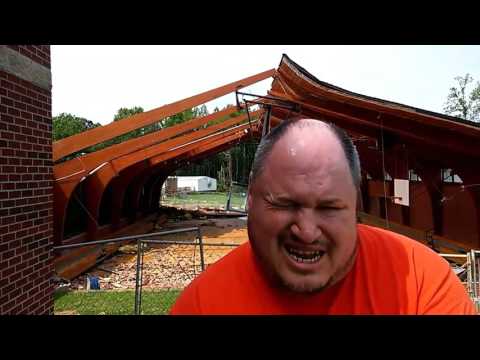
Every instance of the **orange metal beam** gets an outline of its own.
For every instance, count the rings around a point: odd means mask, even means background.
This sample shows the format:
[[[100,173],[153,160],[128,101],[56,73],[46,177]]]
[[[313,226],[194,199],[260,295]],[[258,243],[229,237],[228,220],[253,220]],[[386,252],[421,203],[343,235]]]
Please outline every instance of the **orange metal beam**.
[[[73,174],[81,173],[83,176],[103,163],[144,148],[181,134],[209,123],[211,121],[217,120],[225,116],[228,116],[239,110],[236,107],[232,106],[225,109],[203,117],[199,117],[155,132],[156,133],[149,134],[117,144],[111,146],[107,148],[58,164],[54,166],[54,178],[58,181],[58,179],[66,179]]]
[[[205,156],[209,156],[211,153],[208,151],[218,148],[222,146],[226,148],[231,147],[231,144],[245,137],[250,136],[249,132],[241,131],[236,131],[224,137],[216,139],[215,141],[207,142],[202,143],[195,147],[194,146],[187,148],[183,149],[182,153],[175,156],[175,160],[177,168],[183,166],[184,161],[195,161],[195,159]]]
[[[141,193],[142,189],[149,177],[153,170],[150,168],[139,176],[133,179],[132,183],[130,184],[131,190],[128,195],[130,200],[131,212],[132,214],[130,220],[133,221],[137,220],[138,216],[138,213],[140,209],[140,203]]]
[[[219,144],[227,143],[233,139],[249,134],[249,124],[245,124],[229,129],[226,131],[215,135],[209,138],[203,139],[197,142],[184,144],[186,146],[179,146],[171,151],[169,151],[150,159],[150,163],[153,168],[159,168],[157,167],[166,168],[172,166],[172,164],[166,162],[172,159],[176,159],[181,156],[187,154],[188,157],[193,149],[196,152],[190,154],[193,156],[196,155],[205,149],[209,149],[213,146],[217,146]],[[252,126],[255,126],[258,120],[252,121]],[[173,169],[170,171],[174,171],[174,167]]]
[[[245,137],[250,136],[249,131],[245,132],[244,130],[249,128],[239,128],[238,130],[223,137],[217,138],[210,142],[203,144],[192,149],[187,152],[185,157],[189,159],[194,158],[204,153],[223,145],[228,145]]]
[[[357,97],[326,89],[302,78],[293,70],[281,65],[275,77],[275,88],[268,92],[271,95],[295,101],[302,106],[302,113],[305,108],[323,115],[334,117],[341,121],[340,127],[345,125],[344,120],[357,127],[358,131],[372,129],[383,130],[396,135],[404,142],[413,143],[430,146],[447,153],[460,152],[465,156],[480,156],[480,149],[476,146],[480,138],[480,129],[470,125],[460,124],[453,121],[425,115],[418,112],[387,104],[381,104],[372,100],[361,99]]]
[[[167,152],[164,158],[168,159],[184,152],[189,149],[200,145],[197,143],[193,143],[186,147],[182,147],[179,151],[168,152],[168,150],[213,134],[228,127],[237,125],[246,119],[246,115],[244,114],[239,116],[197,131],[164,142],[158,145],[153,146],[147,149],[141,150],[104,164],[94,173],[87,178],[87,206],[91,215],[98,220],[98,213],[100,204],[104,191],[112,179],[119,174],[120,171],[139,162],[151,158],[158,160],[151,165],[161,162],[155,154]],[[66,204],[59,204],[58,209],[58,220],[62,223],[57,225],[57,230],[55,234],[58,242],[61,242],[63,238],[63,225],[67,205],[74,188],[73,184],[77,185],[81,180],[80,175],[76,175],[74,180],[70,177],[66,183],[55,183],[57,187],[63,188],[63,184],[66,184],[69,191],[58,197],[59,199],[64,198]],[[96,233],[97,227],[93,220],[89,219],[89,229],[90,239]],[[204,142],[208,142],[230,134],[221,132],[211,138],[207,138]],[[243,131],[249,127],[248,123],[232,131],[239,131]],[[258,116],[261,110],[251,113],[252,117]]]
[[[120,189],[120,193],[114,191],[114,199],[122,199],[115,204],[120,207],[123,205],[123,198],[126,196],[125,189],[133,184],[133,188],[130,195],[133,212],[133,217],[128,221],[134,221],[140,208],[140,196],[141,190],[151,176],[157,176],[160,172],[159,180],[163,183],[167,176],[166,173],[170,173],[176,169],[170,167],[160,163],[148,168],[145,167],[146,162],[141,162],[129,167],[120,174],[120,179],[114,178],[121,183]],[[250,136],[248,129],[248,123],[233,129],[229,129],[225,134],[218,134],[213,138],[204,139],[200,142],[190,144],[186,147],[180,148],[173,152],[167,153],[169,158],[174,158],[180,160],[179,157],[183,160],[187,158],[191,160],[203,156],[210,155],[232,146],[232,143],[238,143],[244,138]],[[90,182],[85,184],[87,186],[86,191],[88,198],[90,195],[88,183],[92,184],[92,190],[95,194],[87,204],[92,216],[98,219],[99,213],[99,208],[102,198],[102,184]],[[88,238],[94,239],[99,230],[90,218],[89,223],[90,230]],[[256,119],[251,126],[259,125]],[[113,208],[112,211],[121,210]],[[137,176],[133,175],[137,172]],[[112,226],[112,230],[116,227]]]
[[[100,182],[105,185],[109,183],[112,178],[122,170],[135,163],[146,159],[180,144],[197,139],[229,126],[235,125],[245,120],[246,115],[241,115],[236,117],[200,130],[181,136],[133,153],[125,155],[110,162],[105,162],[95,169],[93,174],[87,177],[88,178],[95,176],[98,184],[98,179],[104,179]],[[72,173],[59,178],[54,183],[54,188],[55,194],[54,198],[55,218],[55,238],[58,243],[62,241],[65,216],[68,203],[75,188],[84,177],[85,172],[79,168],[85,168],[80,157],[77,162],[72,162],[79,167],[71,169]],[[106,178],[103,174],[107,174]]]
[[[88,239],[93,239],[98,229],[98,224],[100,203],[104,192],[104,188],[102,186],[105,182],[109,182],[112,178],[116,176],[117,174],[112,168],[108,167],[104,167],[105,171],[100,171],[95,174],[97,176],[90,176],[86,179],[85,184],[85,205],[88,210],[90,215],[87,219],[87,227]],[[92,220],[95,219],[96,221]]]
[[[119,227],[126,191],[129,185],[134,178],[138,176],[138,174],[142,174],[147,171],[151,171],[150,167],[145,167],[146,162],[142,162],[128,168],[120,174],[120,176],[112,180],[111,184],[112,188],[112,192],[114,195],[112,199],[111,210],[111,223],[113,231]],[[139,166],[137,166],[138,164],[143,164]]]
[[[195,149],[175,158],[177,162],[177,168],[181,167],[186,160],[191,161],[195,161],[215,154],[231,147],[233,143],[239,143],[245,138],[251,136],[250,133],[240,132],[236,133],[209,143],[201,147],[203,151],[199,152]],[[148,203],[149,210],[154,209],[156,204],[158,204],[160,199],[160,188],[167,177],[167,175],[163,175],[158,177],[156,181],[154,181],[151,188]],[[173,172],[175,169],[168,171],[164,174]],[[254,124],[258,126],[258,121]]]
[[[248,132],[249,125],[245,124],[236,128],[230,129],[223,134],[218,134],[213,137],[197,142],[164,154],[163,158],[166,160],[178,157],[185,154],[189,157],[194,157],[199,155],[216,147],[226,146],[235,141],[238,141],[242,138],[249,135]],[[159,162],[149,168],[143,167],[139,168],[138,176],[129,176],[127,181],[123,185],[123,191],[133,183],[133,188],[131,194],[131,204],[133,211],[133,218],[129,220],[135,220],[139,209],[140,193],[142,188],[150,176],[155,172],[155,168],[161,169],[169,167]],[[91,209],[93,215],[97,218],[102,195],[107,185],[96,183],[96,187],[95,192],[101,195],[95,198],[95,207]],[[121,194],[115,193],[115,197],[125,197],[125,191]],[[138,163],[133,166],[136,168]],[[257,120],[252,123],[255,124]],[[95,234],[94,231],[91,236]],[[130,166],[127,170],[131,168]]]
[[[116,169],[117,172],[122,170],[136,162],[153,157],[160,153],[167,151],[172,148],[179,146],[191,141],[194,141],[213,134],[216,132],[223,130],[229,127],[237,125],[246,120],[247,116],[245,113],[236,117],[226,120],[222,123],[213,125],[207,128],[196,131],[177,138],[171,139],[159,144],[135,152],[111,161],[112,166]],[[260,112],[259,111],[251,113],[252,118]]]
[[[249,124],[243,124],[231,129],[229,129],[224,132],[218,133],[211,136],[211,138],[205,139],[201,139],[198,141],[187,144],[183,144],[175,149],[164,153],[157,156],[153,157],[149,160],[151,165],[155,165],[173,157],[175,157],[186,152],[190,150],[198,147],[206,143],[209,143],[228,136],[233,133],[242,132],[249,132]]]
[[[61,245],[63,237],[65,220],[67,209],[68,204],[75,189],[79,182],[71,180],[71,181],[61,184],[54,182],[53,186],[54,194],[53,218],[54,226],[54,245]]]
[[[388,113],[406,119],[401,123],[405,125],[407,121],[420,123],[432,126],[432,130],[435,128],[442,128],[445,130],[452,131],[452,125],[458,133],[462,133],[470,137],[480,137],[479,128],[465,124],[460,125],[454,121],[438,117],[433,114],[427,115],[417,111],[404,105],[395,104],[386,102],[382,100],[376,100],[363,98],[357,95],[352,95],[317,84],[313,81],[306,79],[304,75],[299,75],[298,70],[293,68],[288,62],[282,62],[277,70],[275,75],[274,86],[277,89],[281,89],[290,95],[294,93],[310,102],[314,99],[318,99],[322,97],[340,103],[352,105],[357,107],[371,110],[378,113]]]
[[[161,170],[154,169],[148,178],[145,182],[144,188],[145,190],[144,201],[141,205],[141,209],[145,216],[153,212],[158,206],[158,201],[155,207],[154,201],[154,197],[158,196],[158,200],[161,192],[161,187],[169,175],[173,170],[169,168],[162,167]]]
[[[131,117],[100,127],[91,129],[85,132],[71,136],[53,143],[53,161],[56,161],[66,156],[91,146],[108,140],[129,132],[136,129],[141,128],[159,121],[166,117],[173,115],[202,104],[237,90],[268,78],[275,74],[275,68],[231,83],[173,103],[165,105],[156,109],[135,115]]]
[[[379,128],[378,124],[350,115],[329,110],[328,109],[313,105],[300,100],[296,97],[282,93],[280,93],[273,91],[268,91],[269,95],[280,97],[294,102],[301,105],[301,113],[305,115],[313,113],[317,116],[324,116],[326,119],[335,123],[339,126],[347,130],[357,129],[356,131],[366,136],[376,137],[376,133]],[[288,114],[288,110],[276,108],[272,112],[279,115],[284,115]],[[390,130],[390,127],[383,125],[384,130]]]

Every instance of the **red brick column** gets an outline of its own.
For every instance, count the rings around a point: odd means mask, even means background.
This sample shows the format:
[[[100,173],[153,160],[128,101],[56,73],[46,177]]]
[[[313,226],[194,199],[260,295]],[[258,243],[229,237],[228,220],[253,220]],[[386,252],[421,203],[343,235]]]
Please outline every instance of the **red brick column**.
[[[53,285],[52,280],[53,270],[51,246],[53,241],[53,199],[51,89],[50,46],[8,46],[0,45],[0,314],[53,314]]]

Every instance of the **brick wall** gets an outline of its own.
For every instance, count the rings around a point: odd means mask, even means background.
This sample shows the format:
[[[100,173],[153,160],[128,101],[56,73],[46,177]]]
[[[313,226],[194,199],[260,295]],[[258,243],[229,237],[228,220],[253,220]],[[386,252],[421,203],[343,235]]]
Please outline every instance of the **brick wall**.
[[[52,148],[51,89],[40,87],[0,68],[0,232],[0,314],[51,314],[53,310],[53,286],[52,282],[53,268],[51,251],[53,228],[53,219]],[[50,46],[7,46],[21,56],[25,56],[46,68],[50,69]]]

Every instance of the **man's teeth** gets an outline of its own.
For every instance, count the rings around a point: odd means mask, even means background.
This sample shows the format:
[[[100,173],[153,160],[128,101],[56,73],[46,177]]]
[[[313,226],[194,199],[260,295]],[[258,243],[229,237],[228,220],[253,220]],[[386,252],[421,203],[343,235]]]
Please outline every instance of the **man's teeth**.
[[[324,253],[323,251],[304,251],[286,247],[288,253],[291,258],[298,262],[307,263],[313,263],[317,261],[321,258]]]

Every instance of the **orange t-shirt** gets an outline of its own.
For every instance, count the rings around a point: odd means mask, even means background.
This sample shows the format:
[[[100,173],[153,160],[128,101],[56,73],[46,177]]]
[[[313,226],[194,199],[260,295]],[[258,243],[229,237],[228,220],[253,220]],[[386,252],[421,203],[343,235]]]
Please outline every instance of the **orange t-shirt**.
[[[346,277],[333,286],[315,294],[293,293],[287,290],[272,287],[266,279],[255,258],[249,242],[242,245],[211,266],[191,283],[182,293],[171,310],[171,314],[476,314],[476,310],[464,287],[447,262],[432,250],[418,242],[396,233],[365,225],[358,225],[359,251],[353,267]]]

